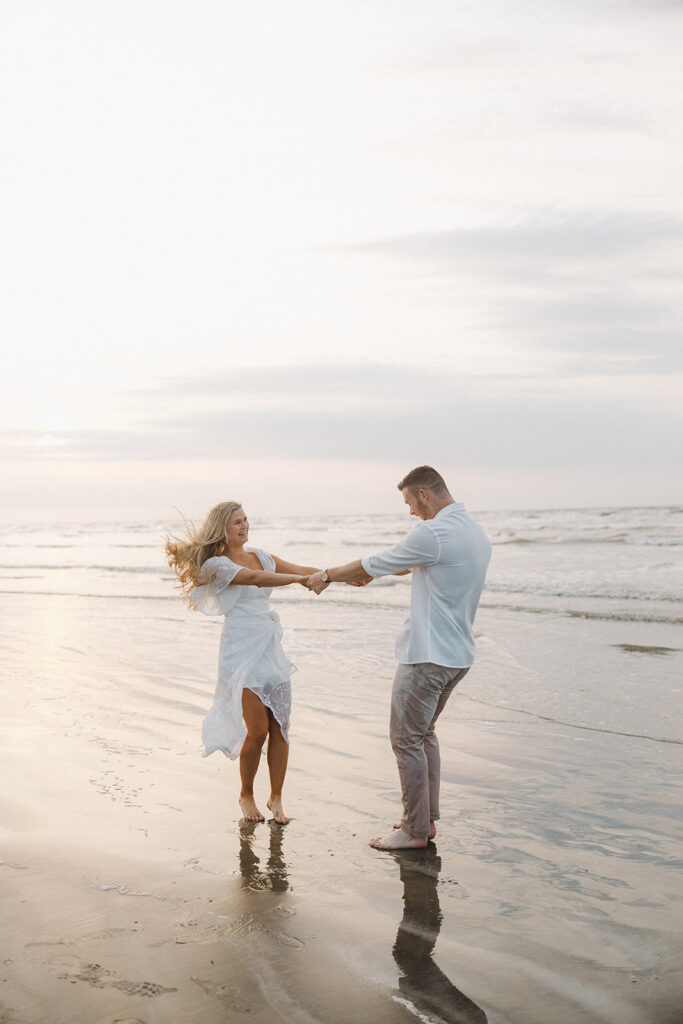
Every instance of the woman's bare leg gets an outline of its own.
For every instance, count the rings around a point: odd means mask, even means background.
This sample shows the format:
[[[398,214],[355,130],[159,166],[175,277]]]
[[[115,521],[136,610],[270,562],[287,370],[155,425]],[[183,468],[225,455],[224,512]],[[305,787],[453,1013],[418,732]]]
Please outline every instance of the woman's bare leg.
[[[282,735],[280,726],[272,712],[269,710],[270,725],[267,755],[271,786],[271,794],[267,804],[273,815],[275,821],[280,824],[287,824],[289,820],[285,814],[282,805],[282,790],[286,773],[289,753],[289,745]]]
[[[247,732],[240,754],[240,766],[241,790],[239,802],[244,817],[251,821],[264,821],[264,816],[257,807],[254,799],[253,784],[260,760],[262,748],[269,731],[269,710],[255,693],[245,688],[242,695],[242,709]]]

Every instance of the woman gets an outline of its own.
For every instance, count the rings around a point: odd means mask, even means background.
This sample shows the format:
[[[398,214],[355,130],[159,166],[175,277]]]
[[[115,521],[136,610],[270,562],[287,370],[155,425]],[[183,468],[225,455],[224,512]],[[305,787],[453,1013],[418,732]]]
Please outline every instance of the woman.
[[[267,805],[277,823],[288,823],[282,804],[282,789],[287,767],[289,747],[288,729],[291,704],[290,673],[294,667],[286,658],[280,642],[282,631],[279,619],[268,603],[272,588],[296,584],[307,587],[308,576],[317,569],[290,564],[257,548],[246,548],[250,524],[240,503],[228,500],[213,507],[199,530],[187,522],[187,539],[166,538],[166,555],[189,605],[207,614],[224,614],[225,622],[220,640],[218,681],[212,708],[203,723],[202,734],[206,757],[218,749],[234,760],[239,754],[241,783],[240,805],[244,817],[252,822],[265,820],[254,800],[253,785],[263,746],[268,737],[267,757],[272,792]]]

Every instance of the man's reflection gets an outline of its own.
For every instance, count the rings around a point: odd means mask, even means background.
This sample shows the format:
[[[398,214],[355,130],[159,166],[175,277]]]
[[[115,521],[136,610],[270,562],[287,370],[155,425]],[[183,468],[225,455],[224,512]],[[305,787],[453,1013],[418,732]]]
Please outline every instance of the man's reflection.
[[[441,925],[442,917],[438,894],[438,880],[442,861],[431,843],[427,848],[418,850],[403,850],[392,855],[399,862],[401,879],[404,887],[404,911],[395,942],[393,954],[400,971],[399,988],[402,995],[423,1012],[436,1014],[449,1024],[486,1024],[487,1019],[483,1010],[456,988],[434,962],[432,956]]]
[[[240,839],[239,864],[244,886],[254,890],[262,890],[269,889],[275,892],[286,892],[289,888],[288,875],[282,852],[284,829],[274,821],[267,823],[270,830],[268,859],[265,868],[261,869],[261,862],[253,847],[254,832],[260,823],[242,819],[240,823]]]

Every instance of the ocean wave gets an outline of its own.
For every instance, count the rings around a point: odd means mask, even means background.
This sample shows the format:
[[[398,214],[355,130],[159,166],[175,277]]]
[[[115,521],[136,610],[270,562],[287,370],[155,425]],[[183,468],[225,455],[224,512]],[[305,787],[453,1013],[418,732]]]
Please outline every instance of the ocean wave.
[[[683,625],[683,617],[674,613],[668,615],[662,612],[654,613],[635,609],[631,611],[603,609],[571,609],[546,606],[536,606],[490,602],[483,599],[480,604],[480,609],[540,615],[549,615],[590,620],[637,623],[657,623],[671,625]]]
[[[329,547],[329,543],[321,540],[306,540],[303,545],[306,547],[323,547],[321,546]],[[299,538],[294,540],[289,540],[280,542],[280,546],[285,547],[295,546],[301,548],[302,546],[302,542]]]
[[[336,542],[337,546],[344,548],[352,547],[370,553],[385,550],[389,547],[392,547],[406,536],[406,532],[397,532],[384,537],[380,534],[376,534],[368,538],[363,538],[341,539]]]
[[[108,546],[115,549],[121,548],[124,549],[142,549],[149,550],[150,546],[149,542],[143,543],[112,543]]]
[[[492,546],[523,545],[552,545],[556,546],[579,545],[627,545],[649,547],[683,547],[683,537],[679,536],[671,537],[659,537],[636,535],[631,535],[627,533],[620,533],[609,536],[599,535],[560,535],[531,537],[523,535],[497,535],[492,532],[489,536]]]
[[[0,588],[0,595],[6,595],[28,597],[52,597],[119,601],[123,600],[132,601],[173,601],[177,603],[181,600],[177,593],[154,595],[136,593],[132,594],[100,593],[72,591],[35,590],[25,591],[9,590]]]
[[[33,543],[31,546],[32,549],[49,549],[64,550],[73,549],[76,545],[69,543],[53,544],[47,544]],[[0,550],[5,548],[10,549],[26,549],[26,543],[0,542]]]
[[[683,599],[678,592],[672,593],[637,590],[630,585],[628,590],[618,589],[586,590],[568,587],[562,588],[541,587],[535,583],[529,583],[525,585],[518,581],[509,584],[492,582],[486,582],[485,590],[487,593],[514,594],[565,599],[602,600],[641,601],[647,602],[658,601],[669,602],[673,604],[683,604]]]
[[[113,574],[121,573],[126,574],[162,574],[167,570],[162,566],[130,566],[69,563],[57,565],[36,565],[30,564],[14,565],[0,564],[0,571],[26,571],[47,573],[69,571],[92,571]],[[164,576],[163,578],[172,578]]]

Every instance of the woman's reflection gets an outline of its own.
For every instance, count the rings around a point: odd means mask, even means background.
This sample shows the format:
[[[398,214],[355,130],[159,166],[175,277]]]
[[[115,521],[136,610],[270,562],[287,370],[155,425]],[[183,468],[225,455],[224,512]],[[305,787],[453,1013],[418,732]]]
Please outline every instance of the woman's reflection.
[[[244,886],[254,890],[271,890],[275,892],[286,892],[289,888],[288,875],[282,852],[284,829],[274,821],[268,822],[270,830],[268,858],[265,868],[261,869],[261,862],[253,847],[254,834],[257,827],[263,828],[260,823],[242,819],[240,823],[240,837],[239,864]]]
[[[404,911],[392,953],[400,970],[399,987],[401,994],[423,1012],[436,1014],[449,1024],[487,1024],[485,1012],[458,989],[451,982],[433,961],[432,955],[440,929],[442,918],[437,888],[442,861],[431,843],[427,848],[418,850],[404,850],[393,854],[400,867],[400,875],[403,886]]]

